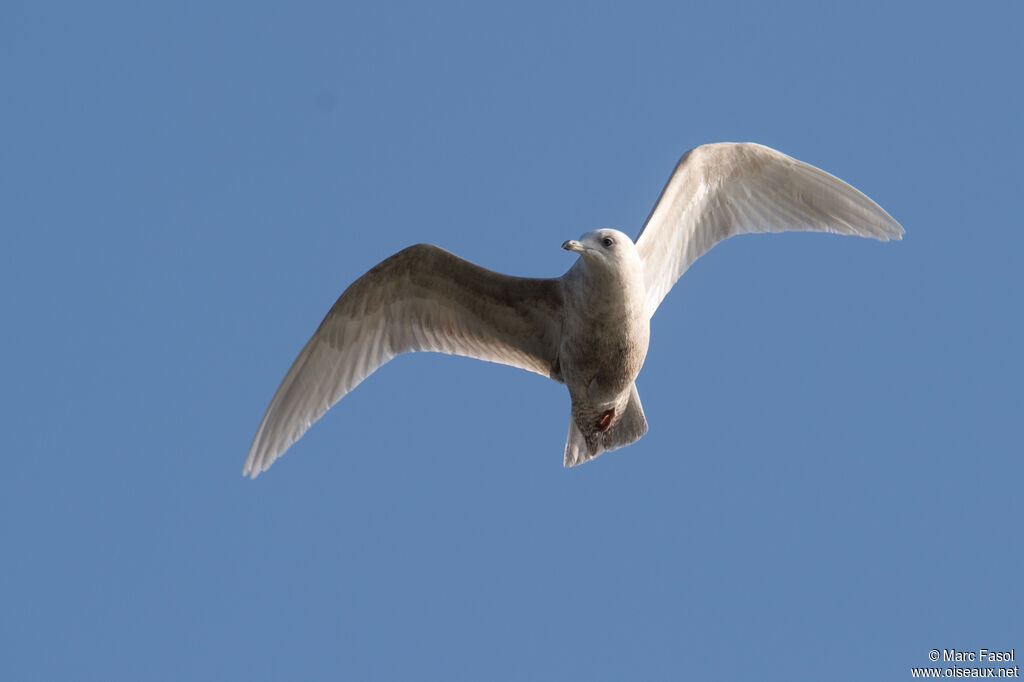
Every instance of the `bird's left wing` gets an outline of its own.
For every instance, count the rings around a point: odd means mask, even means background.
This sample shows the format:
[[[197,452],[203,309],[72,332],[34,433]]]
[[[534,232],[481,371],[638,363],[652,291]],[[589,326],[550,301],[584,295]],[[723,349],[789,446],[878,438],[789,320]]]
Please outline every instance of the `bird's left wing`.
[[[666,294],[693,262],[720,241],[737,234],[796,230],[828,232],[874,238],[879,240],[900,239],[904,232],[901,226],[872,200],[845,182],[817,168],[762,145],[751,143],[718,143],[695,147],[681,158],[636,241],[637,247],[644,264],[648,314],[652,316]]]
[[[376,369],[401,352],[433,351],[466,356],[509,365],[558,378],[557,353],[562,298],[559,279],[518,278],[490,271],[432,245],[422,244],[407,248],[380,263],[356,281],[341,295],[285,375],[270,403],[249,450],[243,473],[254,477],[266,469],[326,411]]]

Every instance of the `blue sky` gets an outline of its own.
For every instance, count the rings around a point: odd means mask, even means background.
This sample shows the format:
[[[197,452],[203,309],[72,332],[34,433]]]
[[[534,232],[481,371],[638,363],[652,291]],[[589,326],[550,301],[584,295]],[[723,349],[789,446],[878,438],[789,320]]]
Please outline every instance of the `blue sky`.
[[[5,3],[0,13],[0,194],[5,460],[0,486],[0,673],[7,680],[338,680],[907,679],[932,648],[1024,650],[1022,509],[1021,126],[1023,118],[1019,3],[981,5],[706,3],[645,4]],[[640,442],[570,471],[560,466],[570,404],[564,387],[519,370],[436,354],[403,355],[370,377],[256,482],[241,478],[246,449],[278,381],[338,294],[372,265],[408,244],[428,240],[493,269],[528,276],[560,276],[574,259],[559,244],[597,226],[636,233],[678,157],[693,145],[719,140],[759,141],[835,173],[880,202],[908,231],[900,244],[818,235],[749,236],[722,243],[685,274],[652,322],[652,346],[638,384],[651,429]]]

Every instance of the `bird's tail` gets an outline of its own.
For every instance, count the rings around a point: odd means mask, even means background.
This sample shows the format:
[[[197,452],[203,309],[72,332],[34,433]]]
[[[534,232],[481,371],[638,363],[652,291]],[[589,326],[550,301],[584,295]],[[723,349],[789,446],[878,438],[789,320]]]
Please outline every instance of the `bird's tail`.
[[[574,403],[571,417],[564,455],[564,467],[572,467],[587,461],[606,451],[610,451],[629,444],[637,440],[647,432],[648,427],[641,403],[634,383],[631,388],[625,407],[621,409],[611,425],[602,431],[601,422],[604,415],[583,414]],[[581,423],[586,430],[580,430]]]

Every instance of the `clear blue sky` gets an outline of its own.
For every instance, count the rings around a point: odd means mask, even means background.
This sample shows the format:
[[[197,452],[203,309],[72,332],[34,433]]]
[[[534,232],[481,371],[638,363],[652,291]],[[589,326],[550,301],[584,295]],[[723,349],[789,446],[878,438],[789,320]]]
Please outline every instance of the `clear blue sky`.
[[[7,680],[408,680],[907,679],[932,648],[1024,648],[1022,523],[1022,144],[1021,4],[768,3],[575,4],[43,3],[6,1],[0,13],[0,303],[4,314],[3,473],[0,477],[0,676]],[[757,140],[830,171],[869,194],[906,227],[905,241],[889,244],[823,235],[744,236],[716,247],[679,282],[653,321],[651,351],[638,382],[651,430],[639,443],[569,471],[561,466],[570,402],[563,386],[512,368],[437,355],[404,355],[370,377],[256,482],[240,476],[249,441],[280,378],[338,294],[369,267],[406,245],[428,240],[493,269],[520,275],[559,276],[574,260],[559,244],[597,226],[637,232],[679,155],[700,142]]]

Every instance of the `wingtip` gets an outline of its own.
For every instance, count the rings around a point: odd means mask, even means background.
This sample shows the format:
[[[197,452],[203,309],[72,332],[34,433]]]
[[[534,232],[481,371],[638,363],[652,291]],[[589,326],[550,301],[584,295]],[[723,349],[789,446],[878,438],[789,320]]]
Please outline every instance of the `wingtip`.
[[[902,241],[905,231],[898,223],[894,223],[894,228],[890,230],[886,231],[884,241]]]
[[[906,232],[901,224],[879,208],[878,210],[884,213],[884,218],[873,225],[870,232],[866,234],[861,233],[859,236],[869,236],[879,241],[885,242],[892,241],[901,241]]]
[[[244,464],[242,473],[243,477],[247,477],[251,480],[254,479],[267,468],[264,466],[260,466],[251,453]]]

